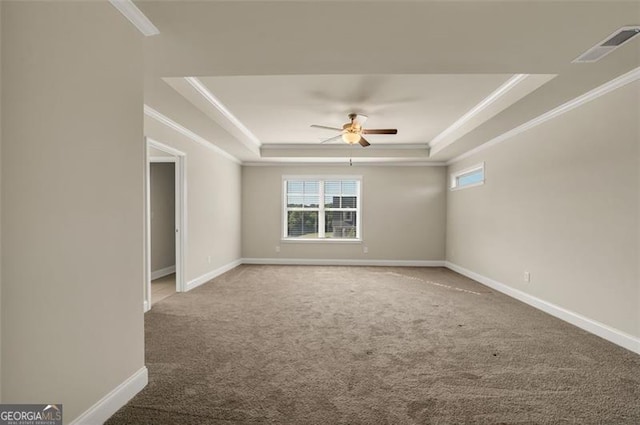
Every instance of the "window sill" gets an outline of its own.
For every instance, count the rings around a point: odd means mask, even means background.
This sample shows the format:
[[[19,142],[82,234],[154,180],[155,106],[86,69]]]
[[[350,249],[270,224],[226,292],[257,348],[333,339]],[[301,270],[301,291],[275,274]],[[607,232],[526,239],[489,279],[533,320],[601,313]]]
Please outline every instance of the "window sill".
[[[361,244],[363,239],[346,239],[324,238],[305,239],[293,238],[282,238],[281,241],[283,243],[318,243],[323,244],[327,243],[350,244]]]

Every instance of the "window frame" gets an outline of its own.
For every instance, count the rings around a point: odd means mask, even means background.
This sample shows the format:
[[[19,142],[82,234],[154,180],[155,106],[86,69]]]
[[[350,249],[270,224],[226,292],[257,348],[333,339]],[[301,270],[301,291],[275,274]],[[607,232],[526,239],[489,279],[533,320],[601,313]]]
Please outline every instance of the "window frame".
[[[281,242],[290,243],[340,243],[344,244],[355,243],[362,243],[362,175],[283,175],[281,185],[281,233]],[[343,180],[355,181],[357,197],[356,208],[341,208],[337,209],[325,207],[324,197],[325,185],[326,181],[345,181]],[[318,208],[289,208],[287,205],[287,181],[313,181],[319,183],[319,204]],[[330,211],[356,212],[356,237],[347,239],[341,238],[327,238],[325,235],[325,213]],[[288,211],[318,211],[318,238],[287,237],[288,223]],[[321,234],[326,237],[320,237]]]
[[[479,186],[485,184],[486,176],[485,163],[481,162],[470,167],[454,172],[450,174],[449,186],[449,190],[453,191],[465,189]],[[460,185],[459,182],[460,178],[464,177],[478,171],[482,171],[482,179],[481,181],[465,185]]]

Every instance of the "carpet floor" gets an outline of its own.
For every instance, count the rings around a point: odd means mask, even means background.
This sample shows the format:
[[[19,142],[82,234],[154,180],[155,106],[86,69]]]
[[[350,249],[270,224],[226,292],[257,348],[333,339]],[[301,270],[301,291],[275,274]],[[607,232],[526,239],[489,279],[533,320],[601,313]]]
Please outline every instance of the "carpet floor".
[[[640,424],[640,356],[612,344],[444,268],[340,267],[300,266],[257,266],[243,265],[198,288],[162,300],[145,316],[146,360],[150,384],[109,420],[107,425],[132,424],[512,424]]]

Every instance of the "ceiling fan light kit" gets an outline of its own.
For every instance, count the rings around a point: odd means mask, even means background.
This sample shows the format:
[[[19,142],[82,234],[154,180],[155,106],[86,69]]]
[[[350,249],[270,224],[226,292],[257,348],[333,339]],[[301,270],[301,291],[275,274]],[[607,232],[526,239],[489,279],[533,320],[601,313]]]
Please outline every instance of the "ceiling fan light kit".
[[[347,143],[350,144],[354,144],[359,142],[361,138],[360,134],[354,131],[348,131],[342,134],[342,140]]]
[[[319,125],[311,125],[311,127],[339,131],[341,134],[322,141],[321,143],[327,143],[342,139],[341,140],[349,145],[353,145],[357,143],[364,147],[370,146],[370,143],[361,135],[366,134],[397,134],[397,129],[365,129],[362,127],[368,116],[352,113],[348,115],[350,122],[343,125],[342,129],[334,127]]]

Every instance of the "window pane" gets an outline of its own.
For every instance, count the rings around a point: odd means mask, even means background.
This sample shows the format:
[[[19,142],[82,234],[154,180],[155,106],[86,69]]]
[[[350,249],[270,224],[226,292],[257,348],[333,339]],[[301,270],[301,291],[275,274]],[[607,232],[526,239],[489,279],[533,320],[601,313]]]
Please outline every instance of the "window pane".
[[[357,216],[356,212],[332,211],[325,212],[325,238],[356,239],[356,234]]]
[[[353,195],[353,196],[357,195],[357,182],[355,181],[342,181],[342,194],[345,195]]]
[[[287,214],[288,230],[287,237],[312,238],[317,238],[318,234],[318,211],[289,211]]]
[[[463,175],[457,178],[457,187],[467,186],[468,185],[483,182],[484,173],[482,169],[475,171],[468,174]]]
[[[342,208],[356,208],[357,204],[355,196],[343,196],[342,199]]]
[[[337,181],[329,181],[325,182],[325,194],[335,195],[339,195],[341,192],[341,182]]]
[[[317,195],[309,195],[305,194],[304,199],[304,207],[309,208],[309,207],[314,208],[318,208],[319,206],[319,196]]]
[[[324,201],[325,208],[337,208],[335,207],[334,206],[334,196],[325,194]]]
[[[288,198],[287,205],[289,207],[302,207],[304,198],[302,195],[288,195],[287,198]]]
[[[302,194],[303,192],[303,182],[299,181],[288,181],[287,184],[287,193],[297,193]]]
[[[305,181],[304,184],[304,193],[307,194],[318,194],[319,192],[319,182],[317,181]]]
[[[325,195],[325,208],[357,208],[357,197],[353,196],[329,196]]]
[[[353,180],[307,180],[303,178],[299,180],[286,180],[285,191],[286,206],[284,210],[286,222],[286,237],[312,239],[318,238],[319,231],[324,226],[324,233],[325,238],[344,239],[355,239],[359,232],[357,221],[360,205],[358,198],[359,180]],[[324,223],[319,223],[321,214],[325,215],[323,219]],[[353,209],[357,211],[344,211],[344,209]],[[300,211],[291,211],[287,209],[297,209]],[[324,196],[320,197],[321,192]]]
[[[340,196],[332,195],[325,195],[325,207],[328,208],[340,208],[341,206],[340,200]]]

